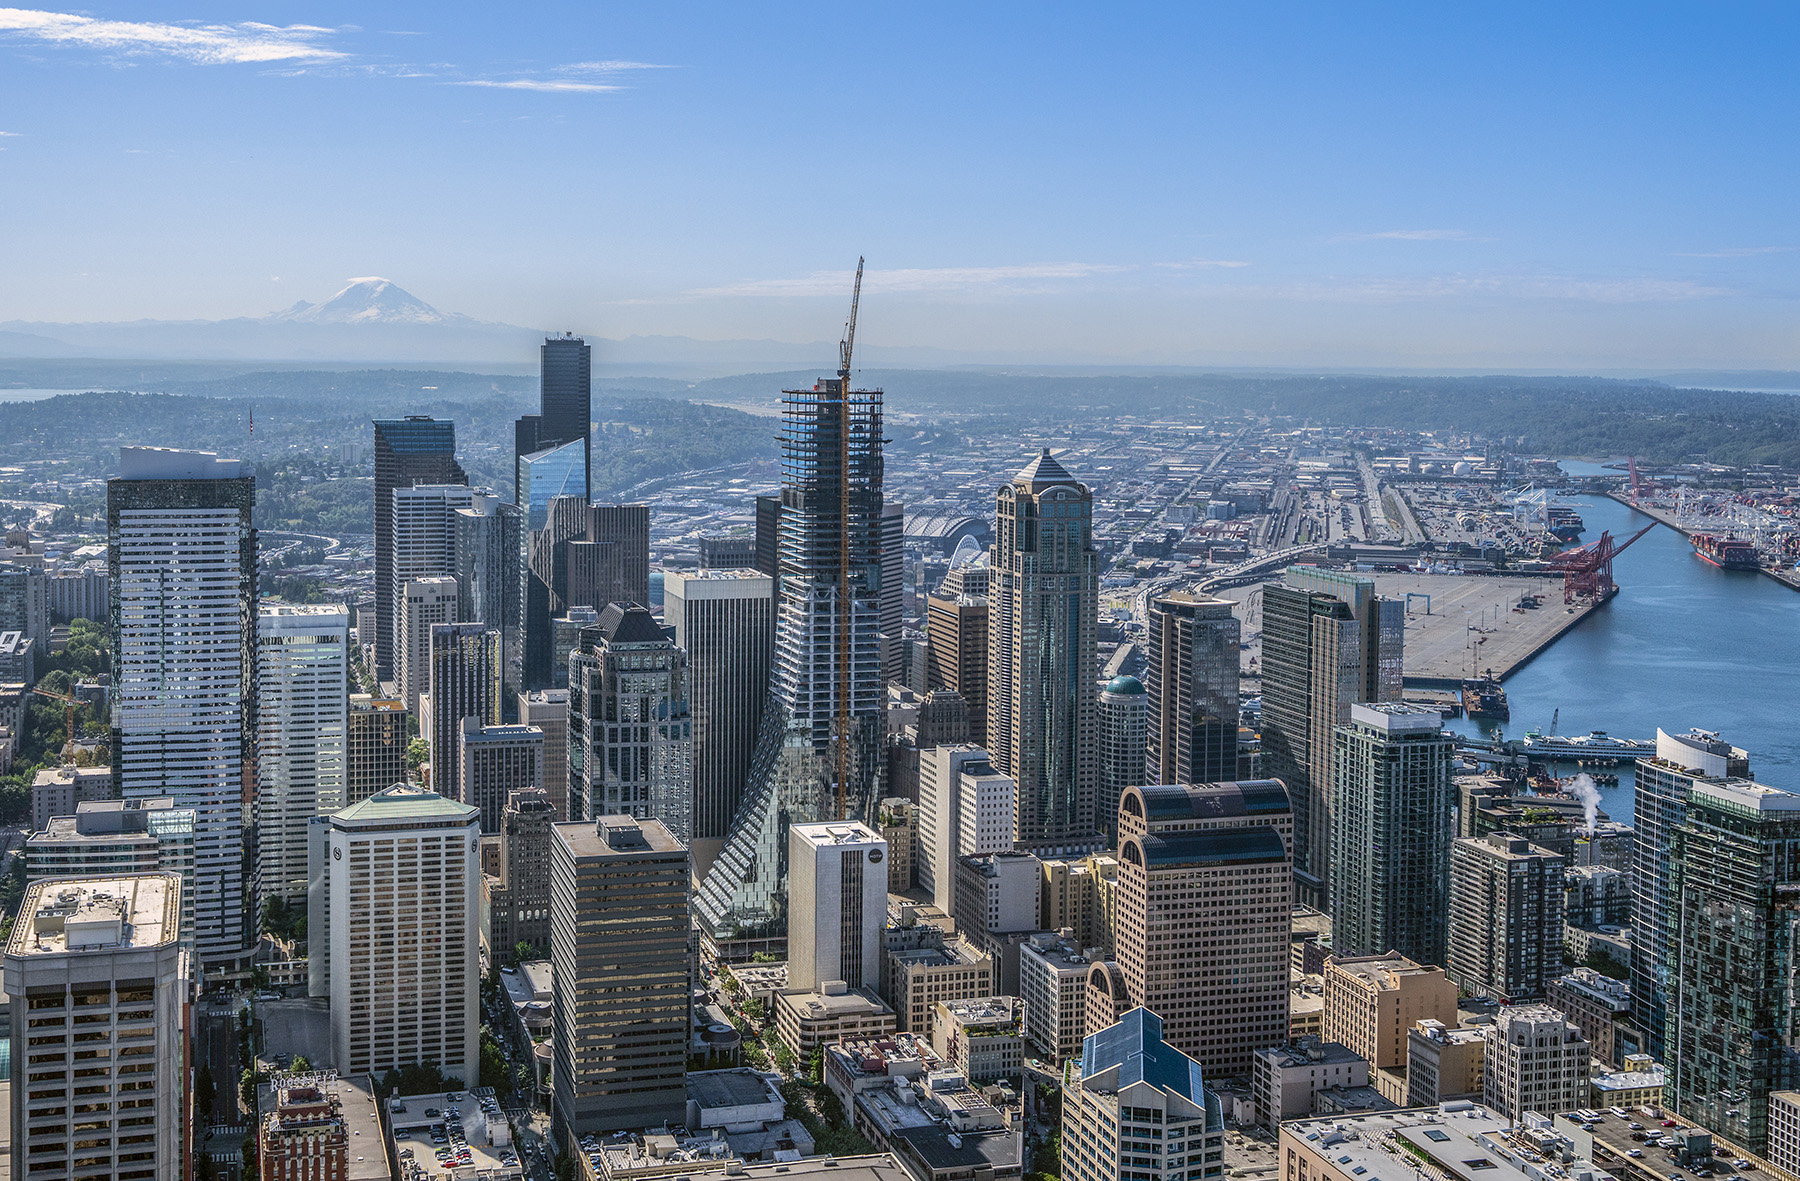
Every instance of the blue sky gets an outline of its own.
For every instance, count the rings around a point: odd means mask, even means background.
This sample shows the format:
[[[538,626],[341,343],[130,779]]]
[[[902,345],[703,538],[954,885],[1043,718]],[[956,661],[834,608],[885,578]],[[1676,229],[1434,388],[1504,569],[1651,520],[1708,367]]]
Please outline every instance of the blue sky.
[[[0,320],[53,321],[258,315],[332,293],[352,276],[382,275],[443,309],[506,322],[595,332],[805,341],[835,338],[855,256],[869,256],[862,339],[1007,360],[1586,368],[1800,366],[1799,7],[1743,5],[760,5],[187,3],[0,10]]]

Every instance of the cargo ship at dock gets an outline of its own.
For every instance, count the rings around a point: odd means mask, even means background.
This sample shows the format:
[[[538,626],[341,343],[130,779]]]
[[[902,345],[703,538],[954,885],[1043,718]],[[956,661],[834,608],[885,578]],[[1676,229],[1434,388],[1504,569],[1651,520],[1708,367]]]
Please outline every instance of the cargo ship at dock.
[[[1483,718],[1504,721],[1510,721],[1510,709],[1506,693],[1498,681],[1488,677],[1463,681],[1459,695],[1463,713],[1473,719]]]
[[[1706,533],[1695,533],[1691,538],[1695,555],[1714,566],[1726,570],[1759,570],[1761,563],[1756,549],[1750,541],[1737,537]]]

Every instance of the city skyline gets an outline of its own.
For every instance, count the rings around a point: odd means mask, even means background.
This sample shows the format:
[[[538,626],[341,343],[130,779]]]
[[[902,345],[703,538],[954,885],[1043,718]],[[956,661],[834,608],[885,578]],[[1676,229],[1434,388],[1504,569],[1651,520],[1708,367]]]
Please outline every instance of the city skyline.
[[[1790,321],[1800,255],[1783,201],[1795,163],[1765,145],[1787,138],[1796,82],[1781,65],[1796,17],[1773,9],[1665,11],[1657,22],[1539,8],[1505,23],[1478,14],[1141,8],[1136,19],[1001,10],[908,16],[712,10],[703,19],[547,5],[532,13],[399,6],[376,27],[343,4],[311,9],[305,26],[213,2],[93,10],[13,9],[0,19],[0,165],[18,235],[0,320],[32,323],[257,317],[324,300],[351,277],[381,274],[449,313],[548,330],[802,344],[824,336],[859,250],[871,257],[869,348],[916,349],[993,362],[1566,368],[1800,366]],[[849,170],[882,183],[795,186],[792,162],[836,142]],[[819,61],[848,61],[860,82],[852,105]]]

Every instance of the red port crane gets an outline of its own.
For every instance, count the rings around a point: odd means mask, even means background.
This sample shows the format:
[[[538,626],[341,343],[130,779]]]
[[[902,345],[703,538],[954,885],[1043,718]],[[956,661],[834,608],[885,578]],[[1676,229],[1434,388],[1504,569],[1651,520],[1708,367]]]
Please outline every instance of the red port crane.
[[[1612,560],[1657,525],[1654,521],[1621,543],[1615,543],[1609,531],[1604,532],[1596,541],[1553,555],[1550,559],[1551,568],[1564,574],[1565,605],[1572,603],[1584,595],[1590,596],[1596,604],[1613,595],[1618,589],[1612,578]]]

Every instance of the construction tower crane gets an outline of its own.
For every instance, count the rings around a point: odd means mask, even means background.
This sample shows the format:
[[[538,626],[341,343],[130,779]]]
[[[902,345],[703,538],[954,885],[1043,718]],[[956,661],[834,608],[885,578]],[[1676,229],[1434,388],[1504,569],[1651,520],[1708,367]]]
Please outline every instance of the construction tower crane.
[[[75,709],[83,703],[76,697],[60,693],[40,687],[33,687],[31,693],[62,701],[65,705],[65,725],[67,758],[73,758],[75,747],[74,738],[75,734],[74,721]]]
[[[1653,521],[1622,543],[1616,543],[1608,530],[1596,541],[1553,555],[1550,559],[1551,570],[1564,574],[1565,604],[1572,604],[1585,595],[1597,604],[1613,595],[1618,589],[1612,578],[1612,560],[1659,523]]]
[[[839,349],[838,390],[839,479],[840,484],[837,657],[837,716],[834,723],[836,755],[836,820],[846,820],[852,743],[853,647],[852,623],[851,518],[853,508],[850,473],[850,391],[853,352],[864,260],[859,255],[850,310]]]

